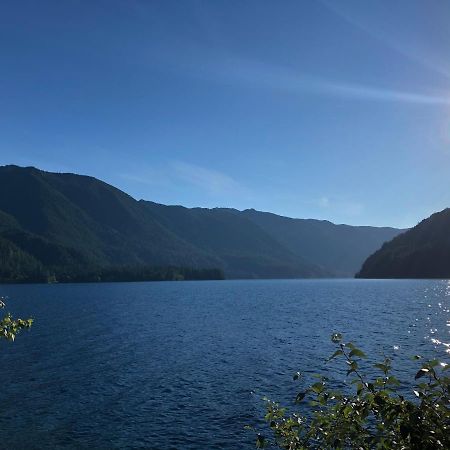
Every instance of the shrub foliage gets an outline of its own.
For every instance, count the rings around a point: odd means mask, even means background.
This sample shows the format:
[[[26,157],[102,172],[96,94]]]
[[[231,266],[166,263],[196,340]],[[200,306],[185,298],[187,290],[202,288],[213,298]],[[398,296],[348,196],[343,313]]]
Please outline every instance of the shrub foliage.
[[[21,330],[31,328],[33,321],[31,318],[27,319],[16,319],[8,312],[4,317],[0,319],[0,339],[4,339],[10,341],[14,341],[16,336]],[[0,309],[4,309],[6,305],[3,298],[0,298]]]
[[[399,381],[392,373],[391,360],[387,357],[381,362],[374,365],[374,370],[380,374],[369,381],[361,371],[360,366],[361,360],[367,356],[351,343],[345,343],[341,334],[333,334],[332,341],[337,347],[330,359],[341,358],[347,367],[347,375],[350,386],[348,392],[333,389],[333,385],[327,377],[317,375],[317,381],[296,395],[295,403],[300,404],[296,412],[289,411],[275,402],[265,399],[267,406],[266,420],[269,424],[273,435],[269,440],[261,434],[257,435],[256,447],[261,448],[271,446],[288,450],[313,449],[406,449],[429,450],[450,448],[450,412],[449,408],[450,380],[445,371],[449,366],[436,360],[423,363],[415,376],[414,386],[410,395],[402,390]],[[301,373],[296,373],[293,379],[301,381]]]

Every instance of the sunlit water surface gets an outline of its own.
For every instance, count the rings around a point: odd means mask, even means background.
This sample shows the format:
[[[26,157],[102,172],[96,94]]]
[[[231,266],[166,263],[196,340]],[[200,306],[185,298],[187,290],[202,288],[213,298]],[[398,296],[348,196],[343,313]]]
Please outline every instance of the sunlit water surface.
[[[8,449],[84,449],[135,448],[168,449],[254,449],[254,435],[243,426],[256,423],[263,414],[263,394],[290,405],[300,385],[293,382],[292,373],[302,370],[306,377],[324,367],[339,378],[343,376],[334,365],[324,366],[323,360],[335,350],[328,336],[338,330],[377,360],[385,354],[392,357],[405,391],[419,366],[409,358],[416,354],[448,360],[450,323],[450,284],[446,281],[279,280],[274,281],[242,281],[0,286],[0,295],[7,296],[9,309],[16,315],[33,316],[35,320],[32,330],[23,334],[12,344],[0,342],[1,387],[0,394],[0,425],[2,445],[8,442]]]

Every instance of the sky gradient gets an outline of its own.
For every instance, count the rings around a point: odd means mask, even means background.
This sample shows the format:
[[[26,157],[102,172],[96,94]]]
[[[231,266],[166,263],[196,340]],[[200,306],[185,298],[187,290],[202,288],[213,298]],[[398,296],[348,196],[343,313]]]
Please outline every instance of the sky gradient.
[[[253,208],[293,217],[326,219],[338,223],[408,227],[432,213],[450,206],[450,4],[447,0],[421,1],[233,1],[192,1],[96,0],[36,1],[8,0],[0,2],[0,164],[32,165],[45,170],[88,174],[109,182],[137,198],[187,206]]]

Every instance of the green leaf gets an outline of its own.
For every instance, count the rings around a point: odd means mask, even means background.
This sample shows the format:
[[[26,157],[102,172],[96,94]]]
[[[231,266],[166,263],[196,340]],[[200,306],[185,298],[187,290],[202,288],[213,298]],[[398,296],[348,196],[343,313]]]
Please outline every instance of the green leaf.
[[[352,411],[352,407],[349,405],[345,406],[345,407],[343,411],[344,416],[347,417],[348,417],[348,416]]]
[[[400,383],[397,378],[393,376],[389,376],[388,378],[387,376],[386,383],[389,384],[399,386],[400,384]]]
[[[350,353],[349,355],[350,357],[357,356],[362,358],[366,358],[366,354],[362,351],[356,348],[354,348]]]
[[[338,356],[343,355],[343,351],[341,350],[336,350],[331,357],[328,358],[328,362],[329,361]]]
[[[384,372],[385,373],[387,373],[389,368],[387,365],[379,363],[378,363],[373,366],[377,368],[378,368]]]
[[[265,444],[265,438],[259,434],[257,436],[256,444],[256,448],[264,448]]]
[[[359,396],[363,390],[364,387],[362,383],[358,380],[357,389],[357,395]]]
[[[320,393],[324,390],[324,386],[323,383],[317,382],[318,383],[314,383],[311,387],[311,390],[316,393]]]
[[[348,370],[354,371],[358,369],[358,363],[356,361],[352,360],[353,361],[346,361],[346,362],[350,367],[350,369]]]
[[[415,376],[415,378],[416,380],[429,373],[429,369],[425,368],[421,368],[417,373]]]

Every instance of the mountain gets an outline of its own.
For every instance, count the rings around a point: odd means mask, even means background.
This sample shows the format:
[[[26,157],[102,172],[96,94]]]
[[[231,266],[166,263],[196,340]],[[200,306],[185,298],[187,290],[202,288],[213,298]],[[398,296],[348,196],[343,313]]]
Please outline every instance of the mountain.
[[[384,243],[399,234],[400,230],[394,228],[384,227],[337,225],[325,220],[301,219],[293,219],[251,209],[243,211],[243,214],[275,238],[283,245],[287,247],[296,255],[300,255],[308,261],[320,266],[335,276],[344,277],[352,277],[360,268],[365,258]]]
[[[22,251],[32,256],[45,266],[55,268],[66,267],[70,270],[76,267],[135,264],[162,265],[180,265],[192,267],[216,267],[218,261],[178,238],[160,225],[131,197],[112,186],[90,177],[68,174],[58,174],[41,171],[34,168],[21,168],[14,166],[0,167],[0,236],[16,246]]]
[[[284,246],[275,238],[237,210],[221,208],[210,209],[202,208],[194,208],[190,209],[179,206],[167,206],[150,202],[141,201],[142,205],[153,214],[164,227],[183,239],[208,253],[216,256],[222,261],[221,266],[229,278],[280,278],[319,277],[330,276],[331,272],[326,271],[321,267],[306,260],[299,254],[294,253]]]
[[[153,202],[137,200],[108,184],[91,177],[66,173],[50,173],[30,167],[2,166],[0,172],[0,279],[21,279],[29,279],[43,271],[59,279],[99,269],[112,271],[120,267],[151,267],[174,266],[195,269],[222,269],[228,278],[285,278],[339,276],[352,276],[365,258],[384,242],[401,232],[391,228],[355,227],[314,220],[291,219],[252,210],[240,211],[222,208],[211,209],[161,205]]]
[[[228,277],[305,277],[326,275],[323,270],[303,261],[282,247],[262,230],[244,218],[236,218],[234,214],[226,210],[220,211],[157,206],[148,202],[139,202],[117,189],[92,177],[44,172],[34,168],[22,168],[15,166],[0,167],[0,189],[3,194],[0,198],[0,237],[10,246],[3,253],[3,258],[14,249],[15,260],[27,256],[34,272],[36,264],[59,274],[92,270],[98,267],[131,266],[176,266],[196,268],[224,268]],[[193,223],[193,228],[183,229],[183,223]],[[201,239],[196,239],[195,234],[202,230]],[[181,211],[181,217],[171,211]],[[160,209],[165,209],[165,216],[160,213]]]
[[[356,276],[362,278],[450,278],[450,209],[447,208],[430,216],[411,229],[389,241],[367,259]]]

